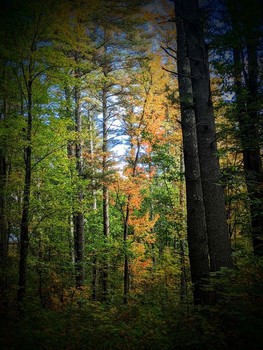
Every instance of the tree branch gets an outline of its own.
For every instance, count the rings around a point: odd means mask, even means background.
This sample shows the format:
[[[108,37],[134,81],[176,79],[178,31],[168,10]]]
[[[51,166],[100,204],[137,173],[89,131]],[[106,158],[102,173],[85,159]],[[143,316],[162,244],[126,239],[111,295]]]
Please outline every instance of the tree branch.
[[[169,49],[162,46],[159,47],[165,51],[165,53],[166,53],[171,57],[176,60],[177,60],[177,57],[169,52]]]
[[[62,148],[66,146],[64,145],[61,146],[56,148],[47,153],[37,161],[34,164],[31,168],[32,171],[36,166],[37,165],[46,158],[53,153]]]
[[[177,76],[181,76],[193,79],[197,79],[198,78],[191,75],[184,74],[172,71],[162,66],[162,69]]]

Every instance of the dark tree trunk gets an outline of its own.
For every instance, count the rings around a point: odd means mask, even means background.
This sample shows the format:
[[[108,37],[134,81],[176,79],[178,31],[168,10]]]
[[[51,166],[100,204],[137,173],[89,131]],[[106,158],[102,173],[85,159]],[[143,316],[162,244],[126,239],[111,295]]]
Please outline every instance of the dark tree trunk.
[[[108,162],[108,119],[107,96],[107,89],[103,87],[102,96],[102,101],[103,123],[103,165],[102,163],[103,171],[103,232],[106,244],[110,235],[109,209],[109,191],[107,182]],[[105,262],[103,263],[102,280],[103,300],[107,300],[106,299],[108,292],[108,279],[109,269],[108,258],[104,257]],[[105,78],[107,75],[105,72]]]
[[[199,163],[195,115],[193,100],[192,85],[190,74],[190,63],[188,58],[184,25],[184,21],[179,17],[176,17],[177,39],[177,61],[179,88],[181,111],[181,118],[183,138],[183,143],[186,185],[187,219],[187,228],[191,274],[192,281],[195,285],[194,290],[194,299],[196,303],[203,303],[205,298],[200,287],[202,278],[208,276],[209,272],[209,266],[207,242],[206,223]]]
[[[244,160],[247,183],[250,200],[251,219],[252,231],[253,247],[255,255],[263,256],[263,243],[262,239],[263,219],[263,212],[262,208],[263,204],[263,177],[262,160],[260,152],[259,138],[259,134],[258,130],[259,126],[259,112],[258,89],[258,67],[257,46],[247,42],[248,64],[248,117],[251,123],[249,127],[251,135],[248,137],[254,141],[250,145],[250,149],[245,149],[244,152]],[[251,180],[247,178],[251,176]]]
[[[89,112],[88,111],[89,123],[89,151],[91,159],[92,165],[92,178],[91,182],[92,190],[92,198],[93,200],[92,209],[95,213],[97,210],[97,202],[95,184],[96,186],[95,179],[95,169],[93,165],[94,161],[94,144],[93,125],[93,121],[91,116]],[[94,301],[98,300],[97,299],[97,292],[99,272],[98,269],[98,259],[96,255],[95,255],[92,260],[92,292],[91,299]]]
[[[74,229],[73,208],[71,208],[71,211],[68,216],[68,240],[69,254],[71,258],[72,263],[75,267],[75,254],[74,233]],[[70,108],[71,101],[70,90],[68,86],[65,86],[64,90],[65,94],[66,104],[66,115],[69,121],[72,117],[71,113]],[[74,159],[75,155],[74,142],[70,140],[70,141],[67,142],[67,156],[69,160]],[[72,126],[68,126],[67,129],[69,132],[72,131]],[[72,173],[72,169],[70,166],[70,172],[71,180],[73,175]]]
[[[129,263],[127,247],[127,243],[129,231],[129,224],[131,208],[130,207],[131,195],[129,194],[127,198],[126,208],[126,212],[125,212],[123,217],[124,221],[123,240],[124,246],[124,300],[124,304],[127,304],[128,300],[129,290],[130,286],[129,273]],[[138,139],[137,143],[137,147],[132,169],[132,177],[133,179],[136,175],[136,169],[138,164],[140,151],[140,142]],[[141,118],[140,123],[140,125],[142,121],[144,116],[144,111]]]
[[[210,270],[217,271],[222,267],[232,267],[231,246],[230,239],[228,234],[223,187],[220,183],[220,172],[219,161],[217,153],[215,121],[210,89],[210,79],[207,52],[205,45],[203,29],[198,4],[198,0],[184,0],[181,7],[184,20],[188,55],[190,62],[193,94],[196,123],[198,146],[199,161],[201,174],[202,187],[204,202],[210,261]]]
[[[76,166],[77,174],[79,178],[79,184],[77,196],[77,209],[73,215],[74,231],[75,260],[76,276],[76,287],[78,288],[84,285],[84,225],[83,202],[83,198],[84,198],[82,185],[81,183],[83,175],[82,143],[81,137],[82,127],[82,118],[80,108],[80,92],[79,87],[75,86],[75,130],[77,135],[77,139],[75,147]]]
[[[242,77],[241,54],[238,48],[233,48],[234,66],[234,76],[236,100],[237,105],[236,107],[237,119],[239,123],[239,135],[242,147],[243,158],[245,177],[250,203],[251,223],[253,248],[256,255],[263,256],[263,243],[260,237],[262,235],[263,223],[263,213],[262,209],[263,199],[263,171],[260,150],[258,126],[259,122],[258,113],[258,85],[257,80],[258,72],[256,48],[248,47],[248,82],[246,86],[248,93],[243,95]]]

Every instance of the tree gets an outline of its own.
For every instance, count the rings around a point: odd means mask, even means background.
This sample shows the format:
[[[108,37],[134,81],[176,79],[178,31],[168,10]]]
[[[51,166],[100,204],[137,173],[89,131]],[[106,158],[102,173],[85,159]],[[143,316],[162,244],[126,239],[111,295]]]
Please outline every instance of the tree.
[[[210,81],[207,50],[205,44],[204,34],[200,14],[200,9],[196,0],[189,0],[179,4],[175,3],[176,14],[183,20],[186,39],[187,51],[190,64],[190,72],[196,123],[198,150],[202,187],[204,201],[207,231],[210,262],[210,267],[211,271],[216,271],[223,267],[232,267],[231,249],[230,240],[228,236],[223,188],[220,182],[220,172],[219,161],[217,153],[215,122],[213,107],[210,88]]]
[[[6,25],[8,29],[8,33],[4,48],[4,56],[13,73],[14,78],[17,84],[16,88],[20,97],[20,114],[24,123],[22,131],[23,135],[23,157],[24,161],[23,190],[21,202],[20,244],[19,276],[17,298],[18,304],[21,305],[25,295],[27,276],[27,266],[29,242],[30,224],[30,209],[32,186],[32,170],[39,162],[35,156],[33,147],[35,138],[35,131],[39,122],[40,104],[44,104],[46,97],[45,93],[47,87],[45,79],[45,74],[51,67],[48,61],[48,55],[50,52],[50,29],[51,17],[49,17],[49,9],[45,9],[41,2],[35,7],[30,4],[22,4],[18,2],[17,4],[10,4],[7,8],[7,14]],[[42,94],[39,92],[43,89]],[[22,34],[18,33],[20,30]]]
[[[223,125],[228,125],[228,131],[231,135],[237,156],[242,155],[243,163],[240,167],[240,174],[243,172],[247,189],[244,206],[247,202],[251,219],[249,231],[252,231],[252,238],[254,253],[260,256],[262,246],[260,236],[262,221],[262,212],[261,208],[262,198],[261,184],[262,180],[262,163],[260,153],[261,136],[260,115],[260,102],[261,98],[260,79],[260,62],[258,58],[261,48],[261,21],[262,6],[259,1],[248,2],[244,0],[239,2],[233,1],[219,1],[217,8],[210,9],[210,19],[207,26],[210,36],[210,41],[209,45],[216,54],[212,56],[212,67],[219,82],[218,90],[226,119]],[[243,226],[242,232],[246,229],[247,225]]]
[[[129,90],[129,75],[131,70],[135,68],[139,61],[142,60],[145,54],[145,48],[141,44],[145,42],[138,33],[138,27],[140,22],[134,13],[138,9],[138,5],[137,1],[124,2],[125,6],[117,4],[113,1],[104,5],[104,2],[98,12],[100,15],[100,10],[104,8],[107,16],[94,19],[94,31],[95,43],[97,48],[94,54],[94,62],[98,70],[97,83],[95,91],[91,93],[97,100],[101,114],[97,119],[98,123],[102,124],[101,132],[102,138],[102,205],[103,227],[103,233],[106,245],[109,241],[110,237],[110,196],[109,185],[112,180],[113,171],[112,148],[118,144],[118,138],[123,134],[118,121],[120,114],[121,98],[127,94]],[[105,262],[102,273],[102,287],[105,299],[108,293],[109,263],[109,259],[106,253],[104,258]],[[119,57],[121,52],[122,58]]]
[[[251,219],[252,237],[254,253],[259,256],[263,256],[263,247],[261,233],[263,225],[263,213],[261,208],[263,197],[262,185],[263,177],[263,173],[260,146],[260,142],[259,97],[259,79],[258,52],[260,41],[260,28],[261,22],[262,4],[257,0],[252,3],[245,1],[237,3],[227,1],[227,6],[231,22],[231,36],[233,40],[231,43],[233,55],[233,76],[235,85],[234,89],[236,97],[236,106],[235,111],[236,119],[239,124],[239,136],[242,147],[245,177],[250,205]],[[245,62],[244,56],[246,54],[247,64]]]
[[[194,290],[194,296],[195,302],[205,302],[200,286],[202,278],[207,277],[209,272],[208,247],[206,220],[200,169],[195,111],[195,107],[193,99],[193,94],[191,77],[190,62],[187,52],[187,46],[185,29],[185,25],[183,20],[180,16],[176,17],[177,41],[177,59],[178,75],[179,91],[181,111],[181,118],[183,138],[183,146],[185,169],[186,191],[187,213],[187,226],[189,253],[192,281],[195,285]]]
[[[152,229],[158,219],[151,212],[150,207],[142,217],[139,213],[143,200],[143,191],[147,183],[151,183],[154,172],[150,164],[152,148],[161,138],[163,134],[162,124],[164,119],[164,107],[163,102],[165,79],[160,69],[160,58],[158,55],[151,65],[145,62],[134,72],[130,84],[130,91],[122,99],[123,107],[125,107],[125,114],[122,119],[125,131],[129,138],[129,148],[126,159],[127,164],[123,173],[124,178],[119,180],[117,184],[118,190],[116,190],[118,200],[122,210],[123,226],[124,260],[124,303],[127,303],[130,287],[130,268],[131,262],[129,256],[129,238],[133,235],[135,241],[137,237],[139,243],[143,240],[143,235],[146,235],[145,240],[153,243],[155,239]],[[119,191],[125,196],[121,202]],[[161,86],[158,81],[162,81]],[[155,98],[158,94],[159,99]]]
[[[18,79],[23,97],[23,101],[22,103],[26,105],[24,112],[24,106],[20,106],[26,117],[25,142],[24,155],[25,167],[24,184],[22,202],[21,229],[20,240],[20,252],[19,275],[18,290],[17,299],[19,304],[21,304],[25,295],[27,275],[27,263],[29,239],[29,212],[31,187],[32,165],[32,133],[33,115],[34,85],[35,81],[39,75],[39,71],[35,69],[36,65],[35,53],[37,52],[40,38],[39,34],[41,30],[41,13],[37,13],[33,19],[31,30],[33,29],[32,36],[28,38],[27,46],[27,50],[24,50],[22,55],[22,48],[17,41],[17,38],[15,37],[14,28],[11,29],[14,36],[14,47],[20,57],[18,57],[18,69],[15,73]],[[21,73],[22,78],[19,77]]]
[[[68,58],[68,65],[71,66],[70,73],[72,77],[72,81],[68,81],[66,89],[67,90],[66,97],[73,105],[73,116],[70,117],[74,120],[75,141],[70,146],[73,150],[71,148],[70,156],[74,155],[76,174],[77,172],[77,188],[74,201],[73,214],[74,254],[74,258],[76,273],[76,287],[79,288],[84,285],[84,206],[84,186],[83,182],[84,174],[84,162],[83,155],[84,151],[83,128],[82,95],[83,85],[82,80],[89,73],[91,68],[90,57],[91,48],[88,44],[88,39],[86,34],[87,28],[86,24],[82,17],[81,12],[84,8],[76,6],[76,9],[69,9],[71,15],[74,20],[70,27],[74,27],[74,35],[70,35],[68,39],[66,52],[65,53]],[[61,39],[63,44],[63,36]]]

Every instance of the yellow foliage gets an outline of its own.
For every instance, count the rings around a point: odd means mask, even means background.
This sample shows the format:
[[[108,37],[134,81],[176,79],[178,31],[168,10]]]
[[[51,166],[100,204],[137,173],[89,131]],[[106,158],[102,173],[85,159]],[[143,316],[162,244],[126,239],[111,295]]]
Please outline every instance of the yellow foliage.
[[[136,242],[133,242],[131,245],[131,249],[134,254],[139,257],[143,257],[145,252],[145,248],[144,244]]]

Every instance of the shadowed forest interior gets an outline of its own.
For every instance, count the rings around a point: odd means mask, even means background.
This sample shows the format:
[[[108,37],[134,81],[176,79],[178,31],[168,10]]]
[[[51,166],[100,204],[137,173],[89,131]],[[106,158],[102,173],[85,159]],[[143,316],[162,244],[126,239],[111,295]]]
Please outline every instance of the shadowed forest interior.
[[[263,3],[256,0],[1,0],[0,43],[0,336],[0,348],[4,350],[80,350],[106,350],[261,349],[263,329],[263,179],[262,156]]]

